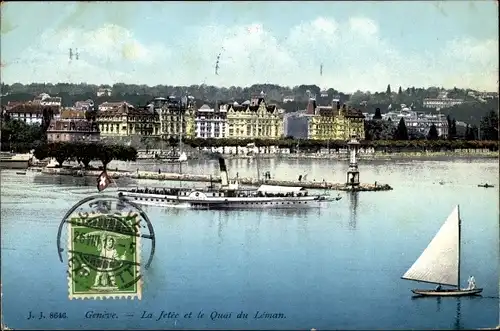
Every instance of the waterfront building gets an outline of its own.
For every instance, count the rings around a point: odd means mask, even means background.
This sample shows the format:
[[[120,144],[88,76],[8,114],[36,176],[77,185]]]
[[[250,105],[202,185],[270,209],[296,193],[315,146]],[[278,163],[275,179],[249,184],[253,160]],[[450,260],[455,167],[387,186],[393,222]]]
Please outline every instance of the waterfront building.
[[[160,125],[158,113],[147,107],[135,107],[125,102],[119,106],[109,109],[99,111],[97,115],[97,120],[102,137],[119,137],[135,135],[148,136],[160,134]]]
[[[28,124],[41,124],[43,120],[43,114],[40,106],[27,103],[28,104],[23,104],[17,105],[10,107],[5,110],[6,115],[15,120],[23,121]]]
[[[31,101],[28,102],[24,103],[9,104],[5,109],[5,113],[12,119],[22,121],[28,124],[42,124],[44,116],[50,116],[59,114],[59,106],[43,106],[39,104],[36,104]]]
[[[67,118],[52,119],[47,130],[47,142],[96,142],[100,140],[100,134],[98,124],[93,121],[88,121],[85,119],[71,119]]]
[[[252,97],[252,99],[244,102],[241,105],[236,102],[229,104],[221,105],[221,111],[227,111],[227,122],[225,134],[226,138],[241,139],[281,139],[284,135],[284,122],[283,117],[284,111],[275,105],[267,105],[265,101],[265,95],[262,91],[260,95]]]
[[[345,105],[340,105],[340,101],[330,106],[317,106],[315,99],[310,99],[307,107],[306,114],[309,118],[308,127],[308,138],[316,140],[347,140],[354,135],[363,140],[365,136],[364,127],[364,121],[365,117],[360,110]]]
[[[225,138],[226,127],[227,121],[227,109],[216,106],[217,107],[213,108],[205,104],[197,109],[195,114],[195,138]]]
[[[435,125],[439,136],[447,137],[449,128],[447,119],[445,115],[440,113],[434,114],[428,114],[421,112],[417,112],[405,107],[401,111],[397,112],[395,111],[382,114],[382,120],[390,120],[394,123],[399,123],[400,119],[403,118],[405,122],[407,128],[420,133],[424,135],[427,135],[430,129],[433,124]]]
[[[194,138],[195,134],[195,109],[194,98],[190,96],[187,96],[180,98],[173,96],[168,97],[170,98],[157,98],[149,105],[150,109],[156,109],[159,113],[159,120],[160,134],[163,139],[184,137],[182,138]]]

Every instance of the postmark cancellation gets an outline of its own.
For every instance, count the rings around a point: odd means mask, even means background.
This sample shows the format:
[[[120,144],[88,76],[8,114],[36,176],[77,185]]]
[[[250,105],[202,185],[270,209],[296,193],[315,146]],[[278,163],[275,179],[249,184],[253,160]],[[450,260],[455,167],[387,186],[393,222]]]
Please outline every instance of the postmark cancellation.
[[[68,234],[67,250],[68,254],[68,277],[69,299],[106,299],[110,298],[141,299],[142,285],[140,270],[140,214],[130,211],[126,213],[105,213],[101,212],[85,213],[79,212],[70,216],[67,222]]]

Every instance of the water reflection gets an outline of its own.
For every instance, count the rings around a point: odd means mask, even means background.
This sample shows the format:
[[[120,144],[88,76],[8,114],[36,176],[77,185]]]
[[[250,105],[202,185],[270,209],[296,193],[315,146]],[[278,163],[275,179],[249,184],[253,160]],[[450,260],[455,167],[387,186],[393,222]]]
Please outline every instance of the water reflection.
[[[454,328],[455,330],[459,330],[462,329],[461,324],[461,302],[460,297],[458,297],[456,298],[457,302],[456,309],[456,314]]]
[[[358,206],[359,192],[349,192],[348,195],[349,196],[350,208],[349,227],[349,229],[354,230],[356,230],[357,222],[357,210]]]
[[[218,243],[219,245],[223,243],[223,237],[222,235],[224,226],[226,225],[227,219],[224,219],[221,217],[218,218],[217,231],[218,239],[219,239]]]
[[[448,299],[451,300],[455,299],[456,301],[455,316],[453,325],[453,329],[455,330],[459,330],[463,329],[461,321],[461,297],[457,297],[453,298],[446,298],[445,302],[449,302]],[[431,300],[436,300],[436,312],[441,312],[442,300],[444,300],[440,297],[429,297],[417,295],[413,296],[412,295],[412,300],[426,299]],[[472,296],[471,298],[467,298],[469,299],[473,299]]]

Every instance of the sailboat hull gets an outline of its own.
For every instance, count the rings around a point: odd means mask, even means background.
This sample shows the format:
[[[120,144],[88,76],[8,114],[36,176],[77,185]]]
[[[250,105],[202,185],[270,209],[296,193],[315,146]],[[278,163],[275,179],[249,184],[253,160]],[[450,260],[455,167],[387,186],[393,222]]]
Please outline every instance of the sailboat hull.
[[[434,290],[422,290],[418,289],[412,290],[413,293],[417,295],[424,296],[434,296],[443,297],[450,296],[448,297],[467,296],[471,296],[480,294],[483,290],[482,288],[478,288],[476,289],[469,290],[463,289],[459,290],[455,289],[443,289],[438,291]]]

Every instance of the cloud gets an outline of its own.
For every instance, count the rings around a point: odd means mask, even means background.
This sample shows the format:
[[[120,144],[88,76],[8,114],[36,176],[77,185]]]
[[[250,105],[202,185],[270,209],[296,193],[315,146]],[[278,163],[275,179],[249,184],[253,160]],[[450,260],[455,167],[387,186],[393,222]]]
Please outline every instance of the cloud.
[[[445,46],[439,57],[441,59],[447,63],[441,66],[441,81],[450,86],[476,86],[481,89],[488,90],[498,90],[499,55],[498,50],[498,40],[492,39],[481,40],[469,38],[460,38],[449,41]]]
[[[378,33],[378,27],[377,25],[373,20],[361,17],[354,17],[349,19],[349,24],[350,30],[359,35],[363,37],[370,38],[371,38],[375,37]]]
[[[22,52],[21,56],[11,61],[7,61],[6,66],[2,73],[4,81],[15,80],[13,81],[76,82],[113,83],[121,80],[132,81],[135,73],[153,66],[159,62],[167,60],[171,53],[167,48],[159,44],[146,45],[137,40],[129,30],[115,24],[106,24],[96,29],[88,31],[76,28],[69,28],[54,30],[46,30],[40,37],[38,42]],[[71,48],[73,53],[73,59],[69,55]],[[78,60],[75,58],[78,52]]]
[[[10,63],[2,72],[4,82],[23,82],[38,81],[55,82],[64,81],[109,84],[119,82],[154,85],[181,85],[204,84],[220,86],[246,86],[258,83],[272,83],[284,85],[314,84],[351,92],[358,90],[382,91],[389,83],[393,86],[444,86],[471,87],[479,89],[496,89],[498,70],[498,39],[480,40],[468,38],[455,39],[445,42],[441,50],[412,52],[391,43],[381,32],[376,22],[366,17],[351,17],[343,21],[337,21],[323,16],[294,26],[284,35],[278,36],[260,22],[235,26],[212,25],[194,27],[184,41],[176,46],[154,43],[147,43],[139,39],[132,31],[118,25],[106,24],[92,31],[71,28],[60,30],[49,30],[42,34],[38,43],[26,50],[18,60]],[[78,48],[81,58],[77,61],[68,59],[68,48]],[[218,54],[220,53],[218,76],[214,73]],[[323,75],[320,75],[320,67],[323,63]]]

